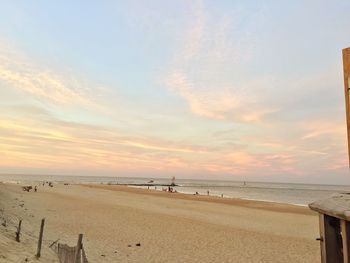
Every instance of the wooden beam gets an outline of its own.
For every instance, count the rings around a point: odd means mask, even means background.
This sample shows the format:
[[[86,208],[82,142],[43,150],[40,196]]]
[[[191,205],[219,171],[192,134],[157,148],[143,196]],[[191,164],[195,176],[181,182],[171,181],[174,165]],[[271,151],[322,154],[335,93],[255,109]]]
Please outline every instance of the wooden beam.
[[[342,237],[343,251],[344,263],[350,263],[350,224],[348,221],[342,220],[341,221],[341,227]]]
[[[340,220],[336,218],[326,215],[320,213],[320,219],[321,249],[321,253],[322,263],[343,263],[342,242],[342,238],[340,232]]]
[[[349,96],[350,80],[350,48],[346,48],[345,50],[344,48],[342,52],[343,56],[343,61],[344,81],[344,90],[345,96],[346,114],[347,130],[348,148],[349,168],[350,166],[350,100]]]
[[[313,203],[309,204],[309,208],[319,213],[328,215],[339,219],[343,219],[350,222],[350,214],[349,210],[350,198],[350,194],[346,193],[336,193],[324,199],[314,201]]]
[[[319,222],[320,236],[319,240],[320,240],[321,260],[321,263],[326,263],[326,251],[325,240],[324,235],[325,237],[325,232],[324,217],[325,215],[321,213],[319,213]]]

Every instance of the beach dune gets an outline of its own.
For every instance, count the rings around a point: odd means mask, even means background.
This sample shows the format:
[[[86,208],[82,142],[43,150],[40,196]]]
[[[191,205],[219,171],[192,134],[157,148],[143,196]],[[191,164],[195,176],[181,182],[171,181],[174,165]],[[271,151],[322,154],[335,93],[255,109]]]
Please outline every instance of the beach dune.
[[[38,192],[23,192],[18,184],[0,184],[1,200],[0,205],[7,206],[4,211],[22,217],[26,225],[35,228],[42,217],[46,218],[44,238],[48,240],[55,240],[59,238],[60,242],[75,245],[78,234],[84,233],[83,243],[88,259],[92,262],[316,262],[320,261],[319,244],[315,239],[318,235],[318,216],[305,207],[254,201],[249,201],[202,196],[196,196],[131,188],[123,186],[91,185],[68,185],[57,184],[52,187],[39,187]],[[1,255],[8,259],[12,258],[10,249],[1,251]],[[53,256],[48,248],[43,248],[43,256],[49,258]],[[11,207],[19,200],[23,201],[23,207]]]

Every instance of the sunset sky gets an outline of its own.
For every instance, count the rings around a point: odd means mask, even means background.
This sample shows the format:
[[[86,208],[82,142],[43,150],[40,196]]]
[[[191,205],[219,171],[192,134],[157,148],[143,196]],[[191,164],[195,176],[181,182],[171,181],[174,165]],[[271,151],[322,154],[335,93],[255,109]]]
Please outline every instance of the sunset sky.
[[[168,1],[1,1],[0,14],[0,173],[123,176],[140,176],[214,179],[324,183],[350,183],[347,155],[342,64],[341,50],[350,46],[350,1]]]

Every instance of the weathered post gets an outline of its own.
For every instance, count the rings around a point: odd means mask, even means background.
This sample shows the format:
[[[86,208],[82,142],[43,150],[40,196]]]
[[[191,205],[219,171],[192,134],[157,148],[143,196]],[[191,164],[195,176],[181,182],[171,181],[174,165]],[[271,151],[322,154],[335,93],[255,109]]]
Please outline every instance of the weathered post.
[[[41,254],[41,249],[42,243],[43,233],[45,221],[45,219],[44,217],[41,221],[40,233],[39,234],[38,244],[36,257],[39,258],[40,258]]]
[[[75,254],[75,258],[74,263],[79,263],[81,262],[80,258],[81,260],[81,256],[82,242],[83,234],[79,234],[79,235],[76,248]]]
[[[350,48],[346,48],[342,50],[343,60],[344,83],[345,102],[346,110],[346,114],[347,132],[348,146],[348,150],[349,166],[350,168],[350,99],[349,95],[350,83]]]
[[[21,220],[20,218],[19,223],[16,234],[16,241],[19,242],[20,242],[20,234],[21,230],[22,218]]]
[[[341,220],[341,229],[342,237],[343,251],[344,263],[350,263],[350,224],[349,222],[345,220]]]

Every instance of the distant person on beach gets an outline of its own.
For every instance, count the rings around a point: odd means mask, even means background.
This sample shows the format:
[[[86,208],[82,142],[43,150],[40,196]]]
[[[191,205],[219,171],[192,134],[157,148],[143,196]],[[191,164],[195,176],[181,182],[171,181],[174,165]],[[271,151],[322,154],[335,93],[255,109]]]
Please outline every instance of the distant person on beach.
[[[209,190],[207,190],[207,194],[209,197]]]
[[[37,192],[37,186],[35,186],[34,191]]]

